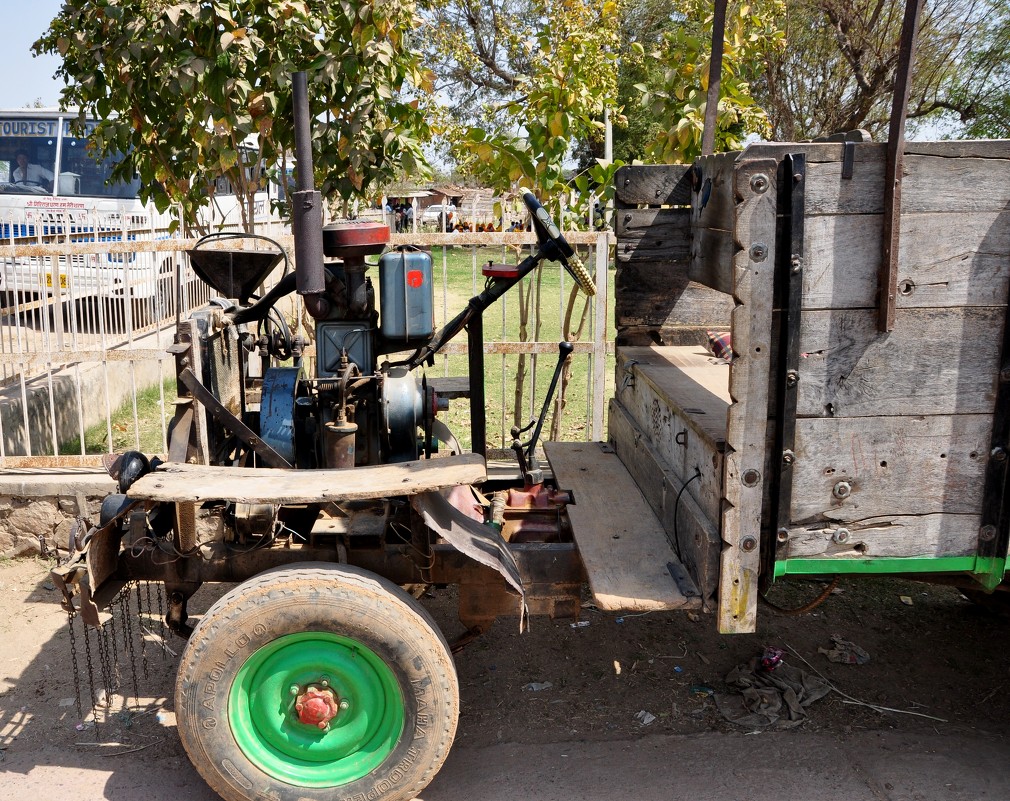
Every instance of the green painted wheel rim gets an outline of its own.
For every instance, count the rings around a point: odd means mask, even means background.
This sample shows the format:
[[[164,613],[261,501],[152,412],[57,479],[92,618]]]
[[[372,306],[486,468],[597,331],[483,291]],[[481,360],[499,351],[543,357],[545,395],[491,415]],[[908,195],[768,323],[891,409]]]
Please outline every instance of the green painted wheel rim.
[[[393,752],[403,731],[405,715],[402,691],[391,668],[371,650],[354,639],[324,632],[307,632],[283,636],[256,650],[239,669],[228,697],[231,732],[240,750],[253,764],[275,779],[300,787],[335,787],[360,779],[375,769]],[[339,699],[348,701],[348,708],[339,712],[326,731],[299,721],[291,688],[317,684],[324,676]]]

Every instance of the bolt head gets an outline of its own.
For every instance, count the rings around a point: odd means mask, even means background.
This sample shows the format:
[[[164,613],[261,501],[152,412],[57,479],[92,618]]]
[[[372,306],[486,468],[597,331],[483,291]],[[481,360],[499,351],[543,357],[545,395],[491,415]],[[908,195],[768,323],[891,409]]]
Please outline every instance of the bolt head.
[[[787,528],[780,528],[777,532],[776,538],[778,542],[783,543],[788,541],[789,537],[789,532]]]
[[[740,547],[744,552],[751,552],[755,550],[757,546],[757,539],[752,536],[747,536],[742,539]]]
[[[850,531],[845,528],[839,528],[834,531],[831,538],[837,543],[846,543],[850,538]]]
[[[766,175],[759,173],[752,176],[750,180],[750,185],[752,190],[757,193],[764,193],[769,187],[769,180]]]
[[[289,693],[294,696],[296,696],[301,692],[300,688],[296,685],[292,685],[289,689]]]
[[[844,499],[850,496],[852,489],[851,484],[846,481],[838,481],[833,488],[833,494],[835,498]]]
[[[748,487],[754,487],[760,482],[761,476],[760,472],[757,470],[752,468],[745,471],[744,472],[741,478],[743,484]]]
[[[979,538],[983,541],[987,542],[995,539],[997,533],[996,526],[988,524],[981,527],[979,533]]]
[[[345,711],[350,707],[350,702],[346,699],[342,699],[338,705],[340,710]]]

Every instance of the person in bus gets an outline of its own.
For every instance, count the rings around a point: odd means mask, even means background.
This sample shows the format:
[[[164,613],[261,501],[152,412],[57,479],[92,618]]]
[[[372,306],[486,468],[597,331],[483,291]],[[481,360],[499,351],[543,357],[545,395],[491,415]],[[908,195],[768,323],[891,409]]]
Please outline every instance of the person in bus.
[[[23,150],[18,150],[15,155],[16,165],[11,174],[12,183],[26,183],[51,188],[54,176],[52,172],[38,164],[29,163],[27,151]]]

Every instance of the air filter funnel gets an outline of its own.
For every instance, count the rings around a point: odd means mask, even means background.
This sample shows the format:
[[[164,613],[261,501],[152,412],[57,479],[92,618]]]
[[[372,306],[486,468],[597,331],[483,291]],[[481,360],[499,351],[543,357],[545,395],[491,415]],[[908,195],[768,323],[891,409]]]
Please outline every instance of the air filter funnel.
[[[283,249],[275,242],[265,237],[248,234],[216,233],[201,238],[192,249],[187,251],[192,266],[197,275],[223,297],[237,299],[241,305],[246,305],[257,288],[286,255]],[[249,245],[253,243],[258,246],[262,241],[272,246],[270,250],[252,249]],[[242,241],[243,247],[226,247],[230,239],[235,245]]]

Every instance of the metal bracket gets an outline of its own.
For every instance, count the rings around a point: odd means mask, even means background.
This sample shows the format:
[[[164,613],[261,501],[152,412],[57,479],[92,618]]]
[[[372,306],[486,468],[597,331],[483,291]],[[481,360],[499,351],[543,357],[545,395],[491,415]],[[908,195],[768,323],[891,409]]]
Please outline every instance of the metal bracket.
[[[789,530],[794,466],[796,412],[799,389],[800,333],[804,255],[805,153],[787,154],[779,166],[778,228],[776,248],[775,307],[778,312],[779,336],[777,349],[775,452],[782,457],[773,460],[773,482],[771,520],[761,547],[762,561],[761,581],[766,587],[773,577],[777,549],[781,544],[776,535],[778,531]]]
[[[1010,443],[1010,298],[1005,313],[1003,335],[998,363],[999,368],[988,461],[986,465],[974,577],[986,590],[992,590],[1003,581],[1010,542],[1010,461],[1007,454]]]
[[[205,406],[214,418],[223,426],[229,430],[250,447],[268,466],[280,468],[292,468],[291,464],[225,407],[198,379],[190,368],[186,367],[179,374],[179,379],[198,401]]]

